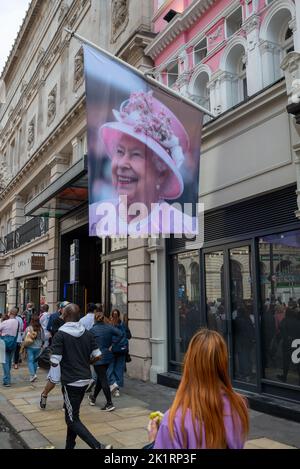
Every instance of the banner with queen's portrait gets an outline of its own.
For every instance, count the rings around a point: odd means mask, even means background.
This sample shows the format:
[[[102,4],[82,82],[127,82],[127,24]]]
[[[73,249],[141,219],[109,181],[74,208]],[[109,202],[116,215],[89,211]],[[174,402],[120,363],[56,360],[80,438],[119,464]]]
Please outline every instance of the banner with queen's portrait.
[[[84,58],[86,83],[89,178],[89,236],[110,237],[126,236],[139,237],[145,236],[194,235],[199,233],[198,212],[199,168],[201,135],[203,115],[197,108],[183,101],[159,87],[152,84],[127,66],[88,46],[84,46]]]

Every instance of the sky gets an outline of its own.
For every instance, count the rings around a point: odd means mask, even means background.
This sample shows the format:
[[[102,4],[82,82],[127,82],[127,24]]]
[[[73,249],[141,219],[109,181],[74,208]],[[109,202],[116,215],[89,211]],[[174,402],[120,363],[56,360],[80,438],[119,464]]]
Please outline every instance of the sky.
[[[1,74],[12,46],[17,35],[30,2],[30,0],[0,0],[0,76]]]

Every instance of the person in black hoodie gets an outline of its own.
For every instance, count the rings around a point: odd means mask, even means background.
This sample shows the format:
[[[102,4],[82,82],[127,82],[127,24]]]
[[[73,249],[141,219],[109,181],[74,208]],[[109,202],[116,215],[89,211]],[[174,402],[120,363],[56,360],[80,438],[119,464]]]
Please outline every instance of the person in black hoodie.
[[[50,360],[52,366],[56,367],[60,363],[61,371],[61,375],[62,391],[64,400],[65,418],[67,426],[67,433],[65,449],[74,449],[76,444],[76,437],[79,436],[91,449],[111,449],[110,445],[105,446],[96,439],[83,424],[79,418],[80,406],[86,390],[91,378],[90,365],[100,359],[101,353],[93,335],[82,326],[79,321],[80,317],[80,310],[78,306],[74,304],[70,304],[65,307],[63,317],[65,323],[59,329],[55,335],[51,346],[52,352]]]

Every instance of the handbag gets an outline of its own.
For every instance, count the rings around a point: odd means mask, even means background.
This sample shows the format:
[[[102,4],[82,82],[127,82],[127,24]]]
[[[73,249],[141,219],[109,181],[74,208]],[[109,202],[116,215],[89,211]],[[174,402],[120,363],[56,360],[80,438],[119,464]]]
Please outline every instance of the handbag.
[[[31,346],[34,342],[37,336],[37,332],[36,332],[32,330],[28,330],[25,336],[23,344],[23,348],[24,346],[25,348]]]
[[[17,336],[11,336],[7,335],[5,336],[1,336],[1,338],[4,342],[5,344],[5,348],[7,352],[12,352],[16,348],[17,340]]]

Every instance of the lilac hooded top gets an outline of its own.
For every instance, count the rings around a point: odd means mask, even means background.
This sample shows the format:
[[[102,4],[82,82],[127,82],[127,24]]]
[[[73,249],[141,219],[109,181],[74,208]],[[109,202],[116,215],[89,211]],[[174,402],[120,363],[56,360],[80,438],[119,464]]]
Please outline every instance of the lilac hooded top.
[[[174,422],[174,439],[172,439],[168,426],[169,409],[165,414],[162,420],[155,442],[154,449],[193,449],[197,449],[197,439],[195,434],[190,410],[187,410],[184,425],[187,435],[187,447],[184,448],[183,443],[183,436],[181,430],[181,418],[182,414],[180,408],[176,414]],[[234,424],[230,404],[227,397],[223,395],[224,409],[224,422],[227,440],[227,445],[229,449],[243,449],[245,441],[243,439],[241,426],[238,417],[236,419],[238,423],[235,427]],[[202,439],[202,449],[206,449],[205,436],[205,429],[203,426]]]

